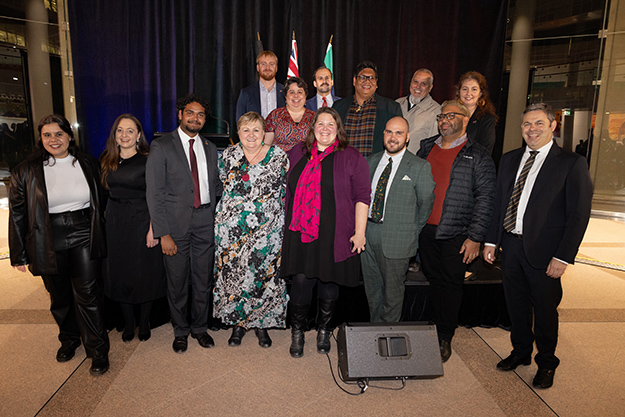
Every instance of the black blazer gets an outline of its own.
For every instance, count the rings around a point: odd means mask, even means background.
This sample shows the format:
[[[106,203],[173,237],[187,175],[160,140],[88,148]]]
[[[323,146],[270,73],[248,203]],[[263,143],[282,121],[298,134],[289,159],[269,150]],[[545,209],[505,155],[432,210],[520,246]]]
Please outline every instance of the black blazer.
[[[237,101],[236,110],[236,121],[244,114],[251,111],[261,114],[260,94],[259,83],[257,80],[256,82],[246,87],[241,90]],[[277,108],[286,106],[285,99],[283,92],[283,84],[276,82],[276,84],[273,92],[277,95]]]
[[[560,148],[555,141],[537,177],[531,192],[523,219],[523,247],[531,267],[543,269],[547,267],[553,257],[572,264],[584,235],[590,216],[593,189],[586,160],[578,154]],[[504,154],[501,160],[497,184],[494,216],[485,241],[500,246],[504,232],[503,221],[525,147]]]
[[[9,194],[9,241],[11,261],[12,266],[28,265],[29,269],[33,275],[57,275],[57,269],[54,245],[50,223],[47,192],[43,169],[43,152],[39,150],[31,154],[27,159],[16,166],[12,171]],[[98,161],[89,155],[79,152],[75,156],[86,178],[90,191],[91,226],[90,243],[90,249],[91,259],[106,258],[106,245],[104,225],[104,192],[100,182],[100,165]]]

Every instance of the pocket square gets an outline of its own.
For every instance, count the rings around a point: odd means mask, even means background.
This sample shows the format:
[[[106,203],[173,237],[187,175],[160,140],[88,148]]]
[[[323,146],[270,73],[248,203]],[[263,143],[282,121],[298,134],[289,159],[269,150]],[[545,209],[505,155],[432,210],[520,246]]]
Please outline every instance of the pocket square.
[[[408,175],[404,175],[404,178],[403,176],[402,181],[411,181],[411,179]]]

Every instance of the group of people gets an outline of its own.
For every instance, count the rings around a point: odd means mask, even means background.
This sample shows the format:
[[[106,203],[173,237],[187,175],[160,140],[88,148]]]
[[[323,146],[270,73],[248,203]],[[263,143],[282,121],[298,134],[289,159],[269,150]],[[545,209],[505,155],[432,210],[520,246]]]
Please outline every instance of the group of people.
[[[442,361],[448,361],[458,317],[466,268],[483,250],[484,261],[493,263],[501,246],[504,290],[512,323],[512,354],[496,366],[505,372],[530,363],[533,341],[537,344],[535,387],[549,388],[558,362],[555,352],[562,273],[573,262],[589,218],[592,187],[584,159],[558,147],[552,139],[556,116],[547,104],[530,105],[523,114],[522,134],[527,146],[504,156],[498,178],[492,156],[496,118],[483,75],[473,71],[461,76],[455,98],[439,105],[430,96],[434,77],[428,69],[417,69],[411,81],[409,96],[394,101],[377,95],[378,71],[372,61],[359,62],[353,73],[354,95],[341,99],[332,94],[332,74],[325,66],[314,72],[317,95],[306,101],[308,86],[295,76],[282,85],[276,82],[277,58],[268,50],[257,57],[258,82],[242,90],[237,105],[239,142],[218,155],[216,146],[199,134],[211,109],[203,99],[191,94],[177,101],[179,128],[147,144],[140,122],[128,113],[116,119],[99,163],[78,150],[68,120],[55,114],[40,121],[38,149],[12,172],[10,195],[10,242],[12,266],[42,276],[51,298],[51,310],[60,328],[57,361],[69,361],[82,341],[92,362],[91,374],[107,372],[109,343],[101,310],[102,293],[120,303],[125,322],[122,340],[133,340],[138,316],[140,341],[150,338],[149,316],[153,300],[167,295],[174,334],[173,351],[186,352],[189,334],[205,349],[215,345],[207,331],[210,307],[214,316],[233,329],[227,344],[238,347],[248,330],[253,329],[261,347],[272,346],[268,329],[286,327],[287,311],[291,322],[290,356],[302,357],[313,294],[317,291],[317,352],[330,352],[331,320],[336,310],[341,286],[357,286],[363,277],[372,322],[400,322],[405,279],[411,259],[419,252],[423,272],[429,281],[433,320],[437,327]]]

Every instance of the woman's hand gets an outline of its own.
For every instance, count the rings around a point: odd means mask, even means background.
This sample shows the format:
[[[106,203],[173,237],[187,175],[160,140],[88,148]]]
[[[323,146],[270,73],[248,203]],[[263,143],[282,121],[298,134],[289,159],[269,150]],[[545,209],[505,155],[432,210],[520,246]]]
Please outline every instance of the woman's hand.
[[[27,265],[19,265],[17,266],[13,266],[13,268],[23,273],[25,273],[27,269]]]
[[[364,234],[355,234],[348,240],[352,243],[352,247],[351,252],[353,253],[357,251],[359,255],[362,251],[366,250],[365,249],[366,239]]]
[[[159,241],[158,239],[154,239],[153,234],[152,226],[150,222],[150,226],[146,237],[146,246],[149,248],[156,247],[154,246],[158,245]]]

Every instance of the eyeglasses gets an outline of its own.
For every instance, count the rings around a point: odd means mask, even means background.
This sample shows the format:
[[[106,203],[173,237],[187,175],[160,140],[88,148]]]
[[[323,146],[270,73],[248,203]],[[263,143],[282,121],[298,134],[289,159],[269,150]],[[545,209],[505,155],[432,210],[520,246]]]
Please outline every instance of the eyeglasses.
[[[376,76],[360,75],[357,76],[357,77],[360,82],[363,83],[367,81],[372,82],[376,80],[377,78]]]
[[[449,121],[453,120],[454,119],[456,115],[464,117],[466,117],[466,115],[462,113],[453,112],[449,112],[451,113],[440,114],[436,116],[436,120],[439,121],[443,119],[443,118]]]

